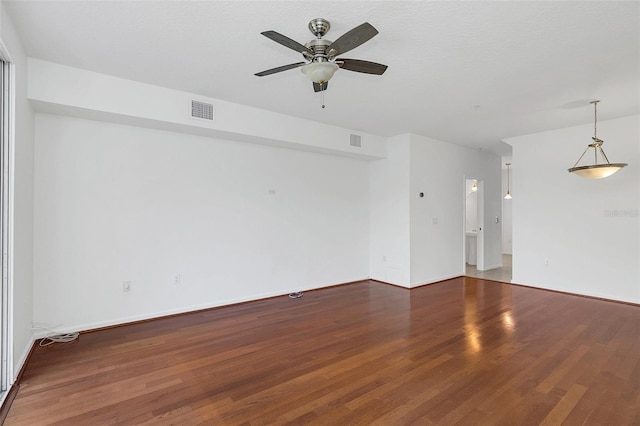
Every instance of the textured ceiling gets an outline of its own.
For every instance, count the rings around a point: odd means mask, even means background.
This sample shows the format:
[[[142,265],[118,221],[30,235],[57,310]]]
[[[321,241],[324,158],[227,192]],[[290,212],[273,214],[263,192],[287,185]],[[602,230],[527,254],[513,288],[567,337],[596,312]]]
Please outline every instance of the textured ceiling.
[[[501,1],[497,2],[357,1],[2,1],[21,37],[28,55],[36,58],[337,125],[359,131],[388,136],[410,132],[450,142],[509,154],[503,138],[592,122],[592,108],[587,102],[600,98],[599,118],[608,119],[640,113],[640,2],[604,1]],[[260,35],[260,31],[275,30],[304,44],[313,38],[307,27],[309,20],[319,17],[327,18],[333,27],[325,37],[332,40],[365,21],[372,23],[381,33],[344,56],[384,63],[390,67],[382,77],[339,70],[333,78],[325,95],[326,109],[321,109],[321,100],[299,69],[259,78],[253,73],[277,66],[302,61],[302,56]]]

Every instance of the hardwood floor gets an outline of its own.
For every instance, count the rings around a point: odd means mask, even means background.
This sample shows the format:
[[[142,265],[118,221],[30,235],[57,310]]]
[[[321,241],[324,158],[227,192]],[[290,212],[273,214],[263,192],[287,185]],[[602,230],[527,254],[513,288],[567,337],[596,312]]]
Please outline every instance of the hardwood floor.
[[[299,299],[282,297],[83,334],[77,342],[36,349],[26,369],[20,389],[7,418],[6,425],[174,424],[178,425],[301,424],[339,425],[356,424],[397,425],[536,425],[541,424],[640,425],[640,307],[556,293],[466,277],[409,290],[369,281],[309,292]]]

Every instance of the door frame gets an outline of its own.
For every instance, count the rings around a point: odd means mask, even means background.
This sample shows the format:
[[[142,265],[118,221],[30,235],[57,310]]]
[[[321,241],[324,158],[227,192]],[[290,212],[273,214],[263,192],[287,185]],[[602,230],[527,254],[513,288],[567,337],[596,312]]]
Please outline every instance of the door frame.
[[[15,138],[13,120],[15,108],[15,80],[13,71],[14,67],[7,50],[0,39],[0,169],[0,313],[0,401],[4,400],[13,382],[13,277],[13,251],[14,243],[13,239],[14,219],[13,205],[14,193],[14,156]]]
[[[463,211],[462,220],[462,266],[463,274],[466,274],[466,220],[467,198],[467,180],[473,180],[477,181],[478,190],[477,191],[477,224],[478,230],[476,238],[476,252],[477,258],[476,267],[479,272],[485,269],[484,242],[484,226],[485,194],[484,181],[476,177],[470,176],[464,176],[462,184]]]

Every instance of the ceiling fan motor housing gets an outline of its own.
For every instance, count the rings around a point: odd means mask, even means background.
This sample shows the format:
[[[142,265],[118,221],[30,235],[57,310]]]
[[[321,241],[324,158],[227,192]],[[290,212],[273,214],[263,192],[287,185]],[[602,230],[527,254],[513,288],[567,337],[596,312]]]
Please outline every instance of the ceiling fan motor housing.
[[[325,39],[314,39],[305,44],[305,46],[314,52],[313,59],[314,62],[320,62],[328,60],[328,56],[326,51],[328,46],[330,46],[333,42],[329,40]]]

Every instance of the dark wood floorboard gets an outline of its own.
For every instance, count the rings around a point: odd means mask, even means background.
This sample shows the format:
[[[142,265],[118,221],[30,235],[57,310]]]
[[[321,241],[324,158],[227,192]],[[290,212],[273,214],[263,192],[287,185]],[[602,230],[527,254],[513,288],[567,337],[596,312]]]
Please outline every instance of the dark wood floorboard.
[[[5,425],[108,425],[112,424],[179,425],[267,425],[280,424],[357,425],[541,425],[640,425],[640,307],[544,291],[467,277],[409,290],[369,281],[309,292],[299,299],[281,297],[82,334],[78,342],[36,349],[25,370],[20,387],[7,418]]]

